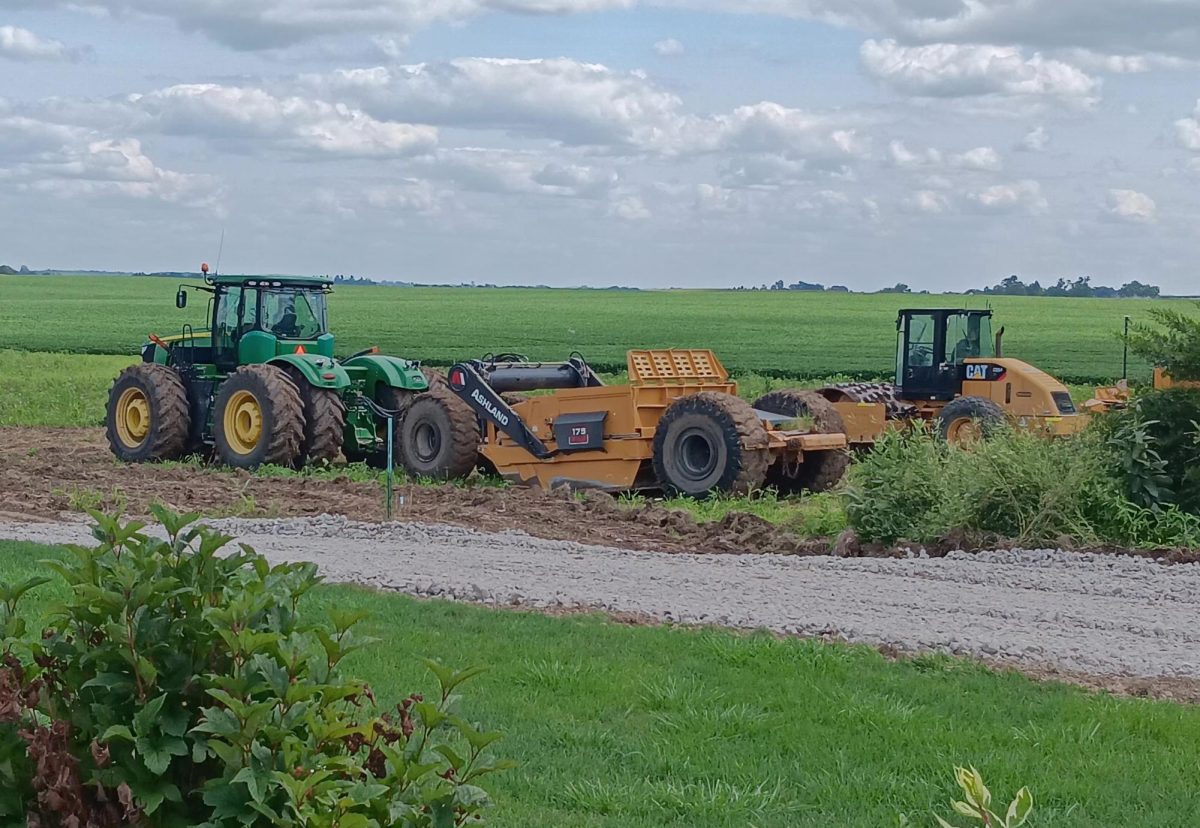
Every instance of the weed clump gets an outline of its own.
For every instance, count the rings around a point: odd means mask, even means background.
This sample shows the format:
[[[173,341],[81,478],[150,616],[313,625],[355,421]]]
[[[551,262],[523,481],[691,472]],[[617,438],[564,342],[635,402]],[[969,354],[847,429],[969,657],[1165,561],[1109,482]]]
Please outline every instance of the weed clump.
[[[851,468],[846,489],[847,519],[864,539],[893,543],[897,541],[934,542],[953,536],[978,546],[1006,539],[1028,545],[1057,545],[1067,540],[1086,545],[1116,544],[1146,547],[1200,546],[1200,519],[1169,505],[1153,510],[1130,500],[1110,435],[1103,429],[1091,429],[1072,437],[1053,440],[1008,428],[982,441],[964,447],[949,445],[924,429],[884,434],[872,452]]]

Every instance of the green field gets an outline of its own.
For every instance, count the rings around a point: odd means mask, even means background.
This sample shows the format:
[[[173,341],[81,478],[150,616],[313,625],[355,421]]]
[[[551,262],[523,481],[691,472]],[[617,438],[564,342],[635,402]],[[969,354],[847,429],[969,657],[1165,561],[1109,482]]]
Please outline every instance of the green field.
[[[712,347],[734,373],[792,377],[817,377],[841,373],[882,376],[893,370],[895,313],[902,306],[994,305],[998,324],[1007,326],[1006,351],[1072,382],[1110,381],[1121,373],[1121,347],[1118,336],[1124,314],[1145,320],[1149,308],[1172,301],[963,296],[819,294],[789,292],[673,291],[344,287],[331,297],[331,322],[343,353],[376,344],[390,352],[442,366],[491,351],[518,351],[536,359],[563,359],[577,350],[603,370],[620,370],[626,349],[642,347]],[[0,277],[0,349],[133,355],[149,331],[164,335],[178,332],[184,323],[202,327],[205,310],[200,300],[183,312],[174,309],[175,280],[149,277]],[[1145,366],[1135,364],[1134,376],[1145,376]]]
[[[495,751],[520,763],[518,769],[488,778],[496,796],[495,827],[558,826],[605,828],[825,826],[883,828],[906,811],[912,826],[933,826],[932,809],[948,817],[954,764],[976,764],[999,800],[1027,783],[1038,802],[1030,825],[1063,828],[1136,825],[1145,828],[1191,825],[1200,809],[1195,746],[1200,737],[1200,707],[1094,695],[937,655],[893,664],[869,648],[725,632],[619,625],[594,616],[558,618],[413,599],[346,587],[322,587],[308,607],[362,609],[371,615],[364,631],[383,640],[348,660],[346,669],[370,681],[385,706],[432,685],[419,657],[435,657],[452,666],[485,666],[486,674],[462,687],[467,717],[507,734]],[[57,553],[50,548],[0,542],[0,582],[18,581],[42,570],[37,562]],[[35,591],[22,606],[33,623],[66,588],[58,580]]]

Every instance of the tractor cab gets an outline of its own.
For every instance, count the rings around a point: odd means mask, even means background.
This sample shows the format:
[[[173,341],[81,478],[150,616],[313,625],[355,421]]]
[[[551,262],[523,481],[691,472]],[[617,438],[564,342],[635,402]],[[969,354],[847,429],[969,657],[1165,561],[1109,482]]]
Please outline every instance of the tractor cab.
[[[309,353],[332,358],[334,354],[334,336],[328,331],[327,295],[332,289],[329,279],[313,277],[290,277],[270,278],[221,275],[205,278],[206,286],[193,288],[211,293],[207,330],[193,331],[187,325],[180,336],[170,338],[176,358],[194,364],[212,364],[222,373],[242,365],[265,363],[283,354]],[[181,308],[187,305],[187,290],[181,287],[175,304]]]
[[[948,401],[963,393],[963,380],[983,378],[970,375],[976,366],[968,364],[968,360],[984,360],[998,356],[992,332],[992,311],[959,309],[902,309],[897,317],[897,354],[896,377],[897,395],[900,399],[914,401]]]

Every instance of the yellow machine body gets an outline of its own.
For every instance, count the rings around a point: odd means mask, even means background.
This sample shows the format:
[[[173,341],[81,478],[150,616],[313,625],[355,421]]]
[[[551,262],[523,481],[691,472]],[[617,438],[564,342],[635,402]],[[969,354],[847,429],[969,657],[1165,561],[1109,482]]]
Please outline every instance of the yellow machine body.
[[[666,409],[679,398],[702,392],[737,393],[737,385],[712,351],[700,349],[632,350],[627,353],[628,385],[561,389],[517,402],[512,408],[548,448],[557,449],[553,424],[562,415],[606,411],[602,449],[562,453],[540,460],[492,424],[486,426],[480,452],[503,477],[517,483],[551,489],[560,485],[616,491],[633,490],[654,484],[651,467],[655,430]],[[766,422],[768,445],[749,448],[769,448],[773,459],[782,456],[790,462],[802,462],[806,452],[846,449],[847,435],[781,429]]]

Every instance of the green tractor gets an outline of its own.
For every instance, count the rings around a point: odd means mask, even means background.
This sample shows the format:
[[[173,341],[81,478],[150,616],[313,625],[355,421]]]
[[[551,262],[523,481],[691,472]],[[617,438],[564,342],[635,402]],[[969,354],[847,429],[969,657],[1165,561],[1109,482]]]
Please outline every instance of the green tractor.
[[[313,277],[209,276],[204,266],[204,285],[181,285],[176,297],[177,308],[187,307],[188,289],[210,293],[207,329],[194,330],[187,324],[179,335],[163,338],[151,334],[141,350],[142,362],[123,370],[111,388],[107,410],[107,436],[113,453],[124,462],[141,462],[176,459],[194,453],[210,454],[231,467],[250,469],[266,463],[295,467],[332,462],[341,452],[351,461],[362,460],[377,465],[386,460],[388,419],[393,423],[397,449],[401,417],[416,395],[429,389],[430,378],[417,362],[380,354],[373,348],[340,360],[334,357],[334,336],[328,331],[326,298],[333,288],[330,279]]]

